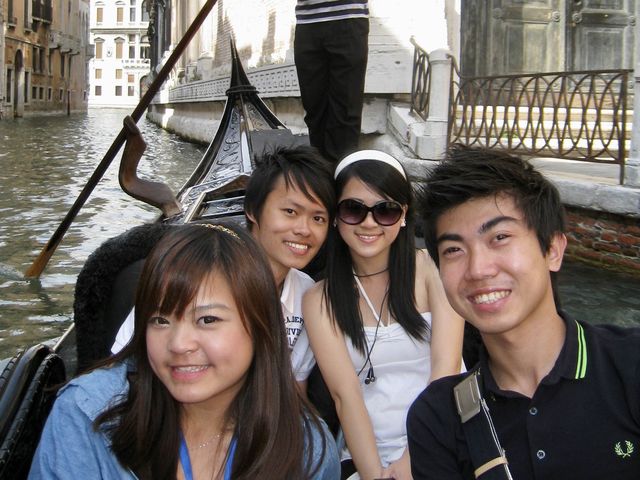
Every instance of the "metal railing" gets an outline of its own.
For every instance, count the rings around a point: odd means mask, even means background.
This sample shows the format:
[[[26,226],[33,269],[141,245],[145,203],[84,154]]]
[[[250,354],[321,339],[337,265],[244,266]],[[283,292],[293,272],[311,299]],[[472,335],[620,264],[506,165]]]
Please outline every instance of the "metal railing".
[[[414,46],[414,54],[412,78],[411,103],[410,107],[412,112],[414,112],[424,120],[428,118],[429,98],[431,83],[431,67],[428,54],[415,40],[413,36],[410,41]]]
[[[627,135],[627,88],[631,70],[611,70],[543,73],[526,75],[511,75],[473,78],[460,76],[453,61],[454,74],[452,80],[451,105],[449,125],[449,141],[500,149],[525,155],[560,158],[620,165],[620,184],[624,181],[624,162],[629,139]]]
[[[558,158],[620,165],[620,183],[624,183],[624,163],[630,144],[630,124],[632,116],[626,109],[632,105],[628,88],[632,70],[609,70],[541,73],[479,77],[461,76],[454,58],[451,57],[450,102],[447,142],[495,148],[522,155]],[[411,101],[411,110],[426,121],[429,115],[429,97],[432,79],[429,55],[412,39],[414,55]]]

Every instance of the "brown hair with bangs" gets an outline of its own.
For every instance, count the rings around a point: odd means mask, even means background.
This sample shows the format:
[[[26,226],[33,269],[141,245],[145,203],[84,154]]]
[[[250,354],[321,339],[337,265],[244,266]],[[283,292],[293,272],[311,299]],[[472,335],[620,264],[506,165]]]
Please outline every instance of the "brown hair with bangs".
[[[270,267],[261,250],[248,233],[235,228],[205,225],[179,226],[165,235],[151,252],[143,268],[136,299],[134,336],[129,344],[111,360],[120,362],[132,357],[136,365],[136,372],[130,376],[130,390],[127,398],[98,417],[94,427],[105,426],[110,429],[113,451],[122,465],[130,469],[140,478],[175,478],[178,464],[180,421],[180,407],[152,370],[147,357],[146,332],[148,320],[156,314],[181,316],[194,299],[201,285],[209,279],[214,271],[227,281],[246,328],[253,342],[254,356],[244,384],[226,414],[227,422],[235,426],[234,435],[238,442],[232,463],[232,478],[237,479],[270,478],[275,479],[297,479],[310,477],[312,448],[306,423],[313,422],[319,426],[317,418],[305,408],[306,404],[298,395],[291,369],[280,302]]]

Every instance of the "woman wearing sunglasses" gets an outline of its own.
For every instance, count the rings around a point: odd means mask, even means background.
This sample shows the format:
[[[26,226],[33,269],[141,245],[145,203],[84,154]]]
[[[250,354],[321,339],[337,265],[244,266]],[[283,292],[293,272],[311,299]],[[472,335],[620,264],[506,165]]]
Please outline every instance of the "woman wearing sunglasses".
[[[398,480],[411,479],[405,424],[409,406],[431,379],[460,372],[464,322],[452,309],[447,300],[435,266],[426,251],[415,248],[412,187],[402,166],[394,157],[380,151],[366,150],[350,154],[337,165],[334,176],[338,201],[337,217],[328,239],[326,277],[305,295],[303,307],[306,327],[317,362],[334,400],[346,443],[341,453],[343,480],[357,471],[361,479],[394,478]]]

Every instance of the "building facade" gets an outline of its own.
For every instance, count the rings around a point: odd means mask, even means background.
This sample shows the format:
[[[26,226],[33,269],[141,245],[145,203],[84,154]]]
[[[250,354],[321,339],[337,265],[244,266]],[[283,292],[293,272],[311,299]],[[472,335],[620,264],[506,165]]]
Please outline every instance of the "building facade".
[[[270,76],[277,82],[295,72],[293,46],[296,19],[295,14],[296,0],[237,0],[233,2],[218,1],[179,61],[173,83],[180,84],[223,77],[230,72],[230,57],[229,40],[233,38],[244,65],[249,70],[277,68],[282,74]],[[459,33],[459,16],[454,7],[460,0],[405,0],[401,2],[390,2],[386,0],[369,0],[370,20],[369,49],[366,91],[373,94],[387,94],[406,93],[410,91],[413,50],[410,40],[413,35],[426,49],[447,48],[455,52],[458,48],[458,37],[451,32]],[[154,27],[151,42],[159,44],[162,50],[178,43],[205,2],[198,0],[150,0],[153,13]],[[277,89],[274,83],[264,97]]]
[[[177,131],[197,141],[207,142],[215,130],[228,85],[231,66],[229,40],[233,39],[250,80],[280,119],[295,133],[304,133],[306,129],[294,60],[293,46],[296,20],[295,14],[296,0],[236,0],[232,2],[219,0],[180,58],[174,70],[150,109],[149,118],[169,129]],[[386,110],[394,99],[407,99],[411,91],[414,46],[410,43],[412,35],[428,50],[443,48],[457,53],[459,41],[459,0],[405,0],[398,2],[383,0],[369,0],[370,19],[369,48],[362,126],[363,134],[377,134],[386,132]],[[151,4],[150,42],[153,47],[152,70],[167,56],[167,51],[179,42],[204,3],[200,0],[149,0]]]
[[[88,48],[89,0],[3,0],[4,31],[2,100],[4,117],[18,117],[31,114],[79,111],[85,110],[87,106],[87,59],[91,52]]]
[[[90,64],[90,85],[89,106],[131,107],[137,105],[149,78],[151,50],[148,37],[149,13],[148,1],[136,0],[99,0],[91,2],[90,41],[94,45],[95,55]]]

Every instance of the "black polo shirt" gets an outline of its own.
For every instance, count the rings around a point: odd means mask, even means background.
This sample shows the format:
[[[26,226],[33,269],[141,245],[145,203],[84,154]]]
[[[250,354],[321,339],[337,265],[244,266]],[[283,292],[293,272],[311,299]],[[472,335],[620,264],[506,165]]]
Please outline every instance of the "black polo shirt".
[[[506,451],[510,469],[515,480],[616,479],[640,479],[640,329],[627,329],[615,326],[594,326],[573,320],[563,313],[566,325],[566,336],[563,348],[552,370],[542,381],[531,399],[518,393],[499,390],[488,367],[486,351],[480,357],[481,385],[502,446]],[[468,448],[453,398],[453,388],[465,375],[444,378],[432,383],[416,400],[409,410],[407,421],[408,439],[414,480],[474,479]]]

